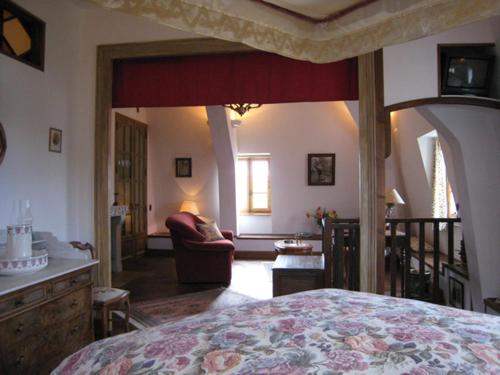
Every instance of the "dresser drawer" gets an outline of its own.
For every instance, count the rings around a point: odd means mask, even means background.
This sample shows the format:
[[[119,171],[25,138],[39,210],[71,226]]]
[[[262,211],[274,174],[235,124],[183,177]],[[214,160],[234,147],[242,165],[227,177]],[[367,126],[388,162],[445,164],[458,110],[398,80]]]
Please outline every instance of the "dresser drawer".
[[[52,292],[54,296],[59,294],[64,293],[70,290],[75,289],[87,284],[91,281],[91,270],[85,270],[85,271],[74,273],[70,275],[63,278],[59,278],[52,283]]]
[[[48,298],[50,286],[49,284],[42,284],[16,293],[0,299],[0,318],[6,315],[10,315],[17,312],[30,306],[41,302]]]
[[[72,318],[86,312],[91,311],[91,287],[86,287],[64,296],[40,307],[31,309],[11,319],[0,324],[0,331],[8,342],[13,342],[21,340],[35,332],[43,330],[47,326],[57,322],[63,323]]]

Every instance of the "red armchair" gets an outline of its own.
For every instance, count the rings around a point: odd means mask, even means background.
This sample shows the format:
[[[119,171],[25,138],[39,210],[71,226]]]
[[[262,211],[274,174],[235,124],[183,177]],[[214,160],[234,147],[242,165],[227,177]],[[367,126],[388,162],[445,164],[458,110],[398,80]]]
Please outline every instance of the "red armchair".
[[[219,283],[230,284],[231,280],[231,269],[234,253],[233,235],[232,231],[220,231],[226,239],[214,241],[206,241],[205,236],[196,229],[196,223],[206,223],[196,216],[188,212],[181,212],[168,217],[166,221],[166,225],[170,230],[174,251],[178,281],[182,283]]]

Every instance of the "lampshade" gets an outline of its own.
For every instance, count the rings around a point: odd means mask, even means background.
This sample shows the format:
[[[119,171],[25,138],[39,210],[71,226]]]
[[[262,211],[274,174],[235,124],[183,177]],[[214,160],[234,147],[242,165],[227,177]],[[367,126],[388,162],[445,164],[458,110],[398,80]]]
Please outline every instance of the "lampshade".
[[[185,200],[181,205],[179,212],[189,212],[193,214],[194,215],[199,215],[200,213],[197,205],[195,201]]]
[[[397,204],[404,205],[405,203],[396,189],[390,189],[392,190],[387,189],[385,193],[385,202],[386,204],[395,205]]]

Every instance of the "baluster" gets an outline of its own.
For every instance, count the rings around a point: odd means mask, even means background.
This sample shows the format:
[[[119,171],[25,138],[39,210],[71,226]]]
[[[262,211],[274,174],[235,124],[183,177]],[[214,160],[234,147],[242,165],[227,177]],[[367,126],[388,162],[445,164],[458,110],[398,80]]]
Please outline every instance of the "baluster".
[[[410,248],[411,240],[411,222],[405,222],[404,257],[404,266],[402,282],[404,284],[402,288],[404,292],[403,295],[405,298],[409,298],[409,290],[408,292],[409,284],[410,267],[411,255],[411,246]]]
[[[447,222],[448,230],[448,261],[449,265],[453,265],[454,263],[454,230],[453,221],[449,221]]]
[[[354,288],[353,290],[359,291],[360,289],[360,238],[360,234],[359,223],[355,228],[354,232],[355,238],[354,236],[353,257],[353,262],[355,266],[354,269],[355,270],[354,277]]]
[[[396,278],[397,274],[396,265],[396,235],[397,223],[391,223],[390,225],[391,245],[390,249],[391,253],[390,254],[390,290],[391,296],[396,296]]]
[[[433,240],[434,253],[433,254],[433,264],[434,268],[433,273],[433,280],[432,293],[433,301],[436,302],[439,300],[439,276],[440,252],[439,229],[440,221],[434,221],[433,232],[434,239]]]
[[[344,231],[343,227],[339,228],[335,228],[334,258],[333,257],[334,273],[333,277],[334,281],[334,287],[344,289],[344,269],[343,265],[344,265],[343,259],[344,247]]]
[[[345,261],[347,265],[347,270],[348,274],[347,281],[347,290],[354,290],[354,259],[353,255],[355,239],[354,238],[354,229],[350,225],[348,232],[348,242],[347,246],[348,250],[346,254],[346,258]]]
[[[419,294],[420,298],[424,298],[425,294],[425,222],[421,221],[419,224]]]
[[[324,274],[324,285],[327,289],[332,287],[332,250],[333,252],[332,243],[332,221],[329,217],[325,221],[325,225],[323,229],[323,245],[324,267],[325,267]]]

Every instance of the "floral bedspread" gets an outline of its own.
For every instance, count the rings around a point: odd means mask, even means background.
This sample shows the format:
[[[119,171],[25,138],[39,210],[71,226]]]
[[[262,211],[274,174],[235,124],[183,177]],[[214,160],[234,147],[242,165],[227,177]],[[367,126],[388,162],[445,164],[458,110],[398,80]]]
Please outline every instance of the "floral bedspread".
[[[500,374],[500,317],[466,311],[410,300],[332,289],[322,289],[241,305],[222,311],[205,313],[175,322],[102,340],[91,344],[63,361],[53,374],[227,374],[357,374],[361,373],[380,374]]]

